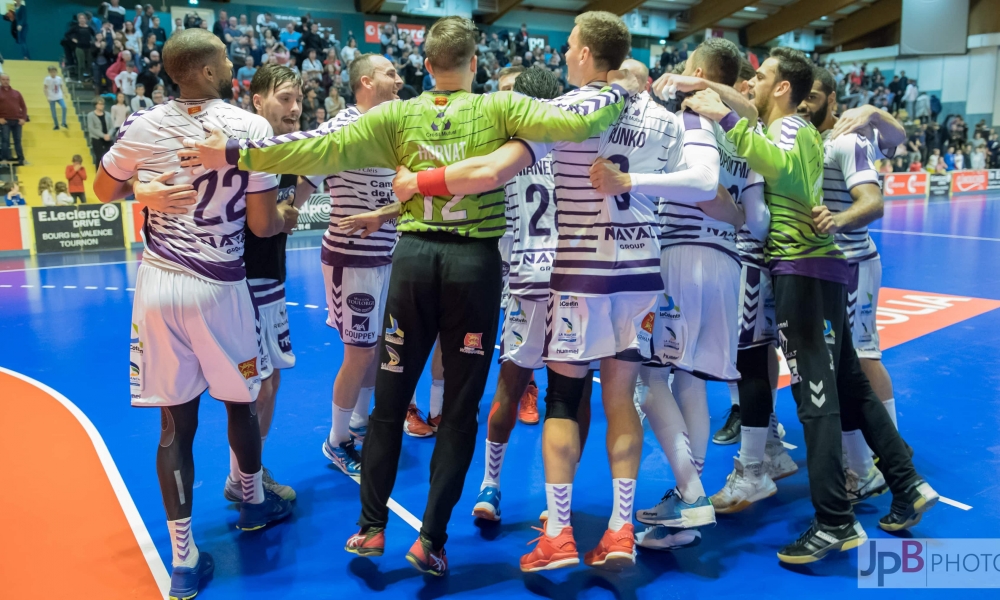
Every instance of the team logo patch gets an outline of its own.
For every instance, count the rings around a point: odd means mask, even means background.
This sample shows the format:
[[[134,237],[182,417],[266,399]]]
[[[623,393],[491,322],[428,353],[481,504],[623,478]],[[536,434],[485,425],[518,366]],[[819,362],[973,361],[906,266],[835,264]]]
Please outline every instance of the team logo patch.
[[[522,345],[524,341],[523,336],[516,332],[512,332],[513,335],[515,339],[515,340],[514,344],[516,348]]]
[[[653,333],[654,319],[654,313],[650,312],[642,319],[641,328],[648,333]]]
[[[436,96],[434,100],[434,104],[437,106],[443,106],[447,105],[448,101],[448,98],[443,96]]]
[[[381,363],[381,369],[391,372],[398,373],[402,373],[404,368],[405,367],[399,365],[401,358],[397,351],[390,347],[386,346],[385,348],[389,357],[389,363]]]
[[[502,264],[502,276],[505,278],[509,276],[510,268],[510,266],[509,262],[503,261]]]
[[[247,380],[258,376],[257,361],[256,357],[242,362],[237,365],[240,373]]]
[[[202,110],[202,106],[193,106],[187,108],[187,113],[190,115],[194,115],[200,113]]]
[[[371,312],[374,308],[375,304],[375,300],[372,295],[365,293],[355,293],[349,295],[346,300],[346,304],[353,312],[365,314]]]
[[[824,320],[824,335],[826,343],[831,345],[836,343],[835,338],[835,334],[832,328],[832,323],[828,320]]]
[[[370,317],[366,316],[352,315],[352,330],[361,332],[365,332],[369,331],[369,321]]]
[[[577,343],[578,337],[575,331],[572,322],[568,319],[564,317],[562,318],[563,324],[561,331],[557,335],[557,340],[562,342]]]
[[[484,355],[484,351],[482,349],[482,333],[467,333],[464,338],[463,347],[460,351],[467,354]]]
[[[389,316],[390,322],[390,326],[385,331],[385,341],[392,344],[403,345],[404,341],[404,332],[399,328],[397,320],[390,314]]]

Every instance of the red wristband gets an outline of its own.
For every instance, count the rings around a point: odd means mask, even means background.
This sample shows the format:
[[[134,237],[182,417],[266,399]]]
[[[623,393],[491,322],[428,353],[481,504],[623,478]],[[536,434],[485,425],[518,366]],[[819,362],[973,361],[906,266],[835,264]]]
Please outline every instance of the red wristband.
[[[451,194],[447,187],[445,180],[445,175],[446,167],[438,168],[421,171],[417,174],[417,183],[419,192],[425,196],[450,196]]]

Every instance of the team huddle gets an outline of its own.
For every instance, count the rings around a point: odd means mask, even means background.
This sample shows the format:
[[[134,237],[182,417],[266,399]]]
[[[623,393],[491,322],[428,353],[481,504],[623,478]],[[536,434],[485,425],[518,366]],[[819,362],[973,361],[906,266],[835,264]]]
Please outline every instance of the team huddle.
[[[874,161],[893,150],[905,133],[885,112],[865,108],[837,119],[833,77],[797,51],[776,48],[755,72],[732,42],[709,38],[693,52],[680,71],[648,85],[648,69],[627,57],[632,39],[622,19],[604,11],[577,16],[566,56],[571,91],[558,97],[555,76],[538,69],[507,71],[496,94],[471,95],[478,33],[470,20],[442,18],[429,29],[424,48],[437,88],[403,103],[395,93],[403,84],[389,60],[364,54],[351,65],[350,82],[358,102],[312,132],[297,131],[303,93],[297,73],[273,64],[259,69],[251,84],[255,115],[226,104],[231,66],[217,37],[197,29],[179,32],[164,45],[164,66],[181,88],[181,98],[131,115],[101,165],[94,189],[104,202],[132,195],[146,206],[145,251],[137,278],[131,340],[131,403],[162,408],[157,467],[173,548],[172,598],[192,598],[215,567],[192,536],[193,443],[200,395],[206,390],[226,405],[232,464],[223,494],[241,507],[237,528],[253,531],[290,515],[296,495],[260,463],[282,371],[295,365],[285,307],[285,237],[296,226],[297,208],[322,184],[329,190],[332,210],[320,251],[330,325],[340,333],[345,355],[333,385],[333,422],[321,452],[343,472],[361,480],[361,516],[344,549],[362,556],[382,556],[406,419],[418,381],[436,345],[444,375],[428,425],[437,435],[422,529],[406,557],[422,573],[445,574],[447,529],[478,442],[479,407],[497,343],[502,367],[487,420],[485,475],[471,513],[478,519],[501,520],[501,471],[520,402],[538,369],[547,369],[542,445],[546,501],[541,534],[519,565],[527,573],[579,564],[572,524],[573,483],[589,430],[591,383],[598,369],[614,498],[607,531],[582,560],[588,566],[617,570],[635,564],[636,546],[664,551],[698,544],[701,528],[777,493],[776,481],[799,469],[782,444],[774,407],[780,346],[805,436],[810,491],[816,514],[811,527],[777,553],[780,561],[799,565],[859,546],[868,538],[851,505],[891,490],[893,501],[878,527],[894,532],[915,526],[939,497],[914,469],[910,449],[897,432],[891,382],[881,362],[875,316],[882,266],[866,225],[881,216],[882,202]],[[725,441],[741,444],[732,473],[709,494],[701,477],[710,438],[706,381],[728,382],[734,404]],[[645,417],[668,460],[677,483],[654,508],[634,510]]]

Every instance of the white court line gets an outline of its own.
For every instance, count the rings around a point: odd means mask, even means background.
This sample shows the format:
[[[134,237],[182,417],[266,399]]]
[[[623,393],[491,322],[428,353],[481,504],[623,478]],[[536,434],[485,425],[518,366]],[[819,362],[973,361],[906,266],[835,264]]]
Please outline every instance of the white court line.
[[[387,507],[395,513],[413,528],[419,532],[422,527],[422,521],[416,517],[401,505],[390,497],[387,503]],[[360,485],[360,477],[351,476],[351,479]]]
[[[940,501],[951,506],[958,508],[965,511],[971,510],[973,508],[971,506],[942,496],[939,496]]]
[[[110,291],[116,291],[120,288],[116,287],[105,287],[105,290]]]
[[[74,285],[64,285],[63,288],[66,289],[75,289],[78,287]]]
[[[24,288],[32,288],[35,287],[31,284],[23,284],[19,287]]]
[[[99,288],[96,286],[85,286],[85,289],[90,290],[96,290]]]
[[[0,288],[8,288],[13,287],[9,284],[0,284]]]
[[[299,304],[300,303],[287,301],[286,304],[288,306],[298,306]]]
[[[317,305],[309,304],[305,304],[304,307],[307,308],[314,309],[319,308]]]
[[[1000,242],[1000,238],[995,238],[957,235],[951,234],[943,234],[924,232],[919,232],[892,230],[876,229],[869,229],[869,231],[884,233],[906,235],[933,237],[970,240]]]
[[[166,598],[170,583],[170,577],[160,557],[145,525],[102,437],[88,417],[70,400],[54,389],[30,377],[5,368],[0,367],[1,372],[21,380],[43,391],[56,400],[73,415],[88,435],[120,504],[154,579],[164,598]]]

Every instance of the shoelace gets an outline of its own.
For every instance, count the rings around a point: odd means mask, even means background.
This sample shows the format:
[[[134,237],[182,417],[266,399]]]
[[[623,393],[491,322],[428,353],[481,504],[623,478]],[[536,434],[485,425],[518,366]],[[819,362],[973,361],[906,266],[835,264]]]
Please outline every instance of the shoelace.
[[[273,486],[277,484],[268,468],[262,466],[262,472],[263,470],[262,478],[262,482],[266,485],[271,485]]]
[[[683,503],[683,499],[676,493],[676,489],[672,488],[672,489],[668,490],[665,494],[661,499],[661,503],[665,502],[672,496],[676,496]]]
[[[539,532],[539,536],[528,542],[526,545],[530,545],[540,541],[545,535],[545,528],[532,526],[532,530],[533,529]]]

